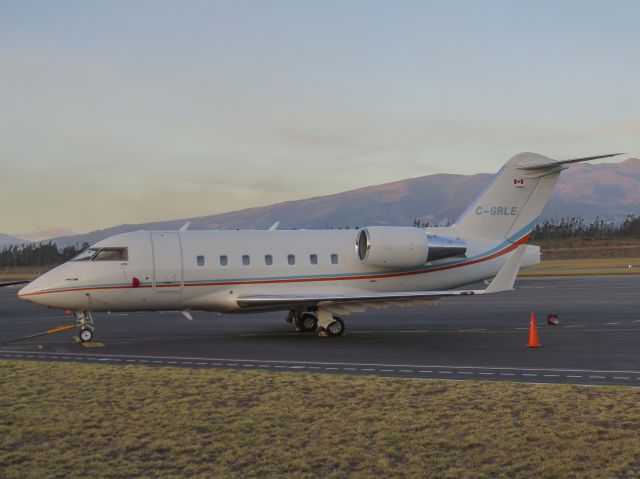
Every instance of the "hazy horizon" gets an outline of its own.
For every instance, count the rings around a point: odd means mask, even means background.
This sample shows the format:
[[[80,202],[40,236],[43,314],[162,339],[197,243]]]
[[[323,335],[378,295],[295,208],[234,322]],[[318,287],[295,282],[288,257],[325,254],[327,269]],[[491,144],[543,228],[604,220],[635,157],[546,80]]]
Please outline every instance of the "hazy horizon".
[[[448,2],[325,2],[312,4],[284,1],[266,2],[52,2],[8,1],[0,4],[0,164],[0,233],[29,235],[80,232],[121,224],[206,215],[337,192],[429,174],[493,172],[513,154],[532,150],[558,159],[621,151],[637,156],[640,67],[633,54],[640,42],[636,21],[640,10],[638,2]]]

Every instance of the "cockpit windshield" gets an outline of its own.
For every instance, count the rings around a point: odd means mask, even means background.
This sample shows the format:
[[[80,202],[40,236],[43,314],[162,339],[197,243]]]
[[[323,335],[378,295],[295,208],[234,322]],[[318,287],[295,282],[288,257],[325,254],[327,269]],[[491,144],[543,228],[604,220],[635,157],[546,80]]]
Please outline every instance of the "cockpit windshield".
[[[106,247],[104,248],[90,248],[84,251],[71,260],[73,261],[128,261],[128,252],[127,248],[111,247]]]
[[[74,261],[89,261],[95,255],[98,250],[98,248],[89,248],[80,253],[71,260]]]

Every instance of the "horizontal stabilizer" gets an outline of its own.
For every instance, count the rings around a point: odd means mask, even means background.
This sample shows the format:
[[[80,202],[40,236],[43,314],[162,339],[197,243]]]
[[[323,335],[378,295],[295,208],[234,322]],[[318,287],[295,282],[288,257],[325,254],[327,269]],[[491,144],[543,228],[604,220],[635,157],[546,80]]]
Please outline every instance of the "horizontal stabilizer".
[[[535,170],[547,168],[552,167],[563,167],[567,166],[571,164],[593,160],[607,158],[624,154],[625,153],[616,153],[614,154],[610,154],[588,157],[566,160],[554,161],[529,164],[518,166],[518,169],[523,170]]]

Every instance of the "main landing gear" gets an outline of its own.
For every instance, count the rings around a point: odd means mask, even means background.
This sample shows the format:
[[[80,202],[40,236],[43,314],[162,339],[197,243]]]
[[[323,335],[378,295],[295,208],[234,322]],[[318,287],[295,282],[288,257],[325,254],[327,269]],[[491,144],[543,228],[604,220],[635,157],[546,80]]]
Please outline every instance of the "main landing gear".
[[[294,324],[298,332],[311,332],[318,331],[318,336],[342,336],[345,332],[345,324],[343,320],[337,316],[333,316],[331,312],[323,309],[315,311],[291,311],[287,317],[287,321]]]
[[[81,311],[79,312],[75,312],[74,314],[76,321],[76,327],[80,328],[79,338],[82,343],[92,341],[94,334],[94,329],[95,329],[92,317],[90,312],[85,312]]]

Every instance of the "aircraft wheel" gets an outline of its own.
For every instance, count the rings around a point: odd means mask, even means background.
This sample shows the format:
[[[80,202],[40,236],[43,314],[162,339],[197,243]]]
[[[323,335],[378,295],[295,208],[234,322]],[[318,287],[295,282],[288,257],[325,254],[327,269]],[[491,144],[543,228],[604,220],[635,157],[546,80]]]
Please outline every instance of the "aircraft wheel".
[[[93,332],[91,329],[87,328],[83,328],[80,332],[79,337],[81,342],[88,342],[92,340],[93,338]]]
[[[334,321],[330,323],[326,329],[327,335],[332,336],[340,336],[344,335],[345,331],[345,325],[342,319],[338,317],[334,317]]]
[[[303,313],[297,322],[297,327],[298,331],[303,332],[311,332],[316,331],[317,327],[317,319],[315,315],[311,313]]]

